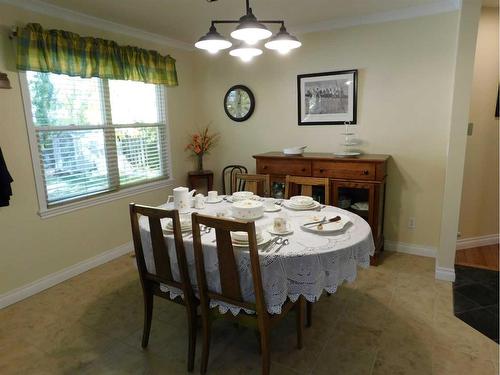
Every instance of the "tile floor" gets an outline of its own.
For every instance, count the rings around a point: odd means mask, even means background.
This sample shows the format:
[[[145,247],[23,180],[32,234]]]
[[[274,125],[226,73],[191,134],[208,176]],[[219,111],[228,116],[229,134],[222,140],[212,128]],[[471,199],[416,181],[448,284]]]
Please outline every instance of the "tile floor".
[[[386,252],[381,266],[359,271],[357,282],[342,287],[331,297],[324,296],[314,307],[314,326],[306,330],[304,350],[296,350],[293,316],[275,329],[272,339],[272,374],[394,374],[479,375],[498,374],[498,345],[454,316],[451,283],[434,281],[434,259]],[[140,347],[142,320],[142,297],[132,257],[125,256],[0,311],[0,374],[185,374],[186,340],[186,324],[182,307],[157,299],[149,348],[143,351]],[[208,374],[260,374],[260,364],[254,332],[219,321],[214,328]],[[198,354],[195,373],[199,373]]]
[[[454,314],[460,319],[498,343],[499,341],[499,272],[497,271],[455,265],[456,276],[456,280],[453,286]]]

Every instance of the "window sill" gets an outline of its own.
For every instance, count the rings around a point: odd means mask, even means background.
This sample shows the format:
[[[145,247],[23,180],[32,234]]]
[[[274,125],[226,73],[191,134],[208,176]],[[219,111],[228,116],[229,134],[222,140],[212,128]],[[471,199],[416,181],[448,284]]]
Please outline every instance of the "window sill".
[[[167,187],[172,186],[174,181],[173,179],[165,179],[123,189],[122,190],[93,197],[87,199],[50,208],[41,208],[38,214],[43,219],[52,217],[78,210],[110,202],[127,197]]]

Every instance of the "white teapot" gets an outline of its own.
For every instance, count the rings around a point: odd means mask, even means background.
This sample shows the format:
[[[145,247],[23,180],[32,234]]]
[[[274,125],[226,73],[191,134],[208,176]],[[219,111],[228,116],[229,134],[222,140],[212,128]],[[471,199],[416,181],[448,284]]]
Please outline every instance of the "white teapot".
[[[173,195],[169,196],[167,203],[169,203],[173,197],[174,209],[176,209],[181,213],[185,213],[189,212],[189,208],[191,207],[192,198],[196,190],[190,190],[186,187],[178,187],[173,189]]]

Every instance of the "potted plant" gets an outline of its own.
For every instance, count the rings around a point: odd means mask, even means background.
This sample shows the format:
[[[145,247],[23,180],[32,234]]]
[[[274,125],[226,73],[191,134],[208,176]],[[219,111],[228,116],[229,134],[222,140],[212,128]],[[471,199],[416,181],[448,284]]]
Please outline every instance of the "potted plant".
[[[209,124],[205,128],[198,132],[190,135],[190,142],[186,145],[185,150],[190,151],[192,155],[197,159],[197,170],[202,172],[203,168],[203,156],[208,153],[213,149],[217,142],[219,138],[219,134],[215,133],[209,134]]]

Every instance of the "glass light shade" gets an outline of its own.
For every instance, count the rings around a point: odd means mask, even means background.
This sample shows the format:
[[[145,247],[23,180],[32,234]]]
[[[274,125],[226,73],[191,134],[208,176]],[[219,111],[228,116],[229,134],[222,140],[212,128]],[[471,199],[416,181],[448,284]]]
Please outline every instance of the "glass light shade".
[[[277,50],[279,53],[284,54],[288,53],[292,49],[298,48],[301,46],[301,42],[295,37],[289,34],[286,30],[284,26],[281,26],[281,28],[277,35],[272,38],[265,45],[265,47],[272,50]]]
[[[253,57],[260,55],[264,52],[260,49],[252,47],[240,47],[235,49],[234,49],[229,52],[231,56],[239,57],[242,61],[247,62],[251,61]]]
[[[214,54],[221,50],[226,49],[232,46],[231,42],[227,40],[219,34],[214,26],[211,26],[209,31],[206,35],[202,37],[195,43],[195,47],[201,49],[207,50],[210,53]]]
[[[256,43],[261,40],[269,38],[272,34],[272,32],[268,30],[266,26],[258,22],[256,18],[252,12],[250,8],[248,13],[240,18],[240,22],[236,29],[231,34],[232,38],[244,41],[248,44],[252,45]]]

